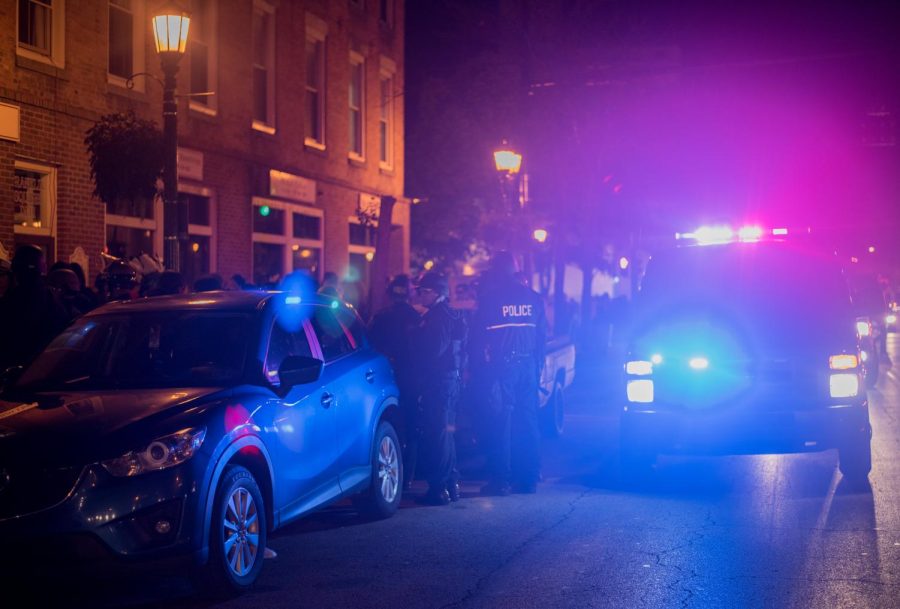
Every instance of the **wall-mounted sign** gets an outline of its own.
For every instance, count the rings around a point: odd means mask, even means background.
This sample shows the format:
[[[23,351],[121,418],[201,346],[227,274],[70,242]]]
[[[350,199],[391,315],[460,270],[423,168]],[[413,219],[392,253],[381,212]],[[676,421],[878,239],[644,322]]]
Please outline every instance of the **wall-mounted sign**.
[[[359,198],[358,205],[360,210],[365,214],[374,218],[378,217],[380,209],[380,204],[381,200],[380,196],[366,193],[359,193]]]
[[[0,139],[10,140],[16,142],[20,142],[20,110],[18,106],[4,103],[0,103]]]
[[[316,181],[299,176],[279,171],[273,169],[269,171],[269,194],[272,196],[310,203],[316,203]]]
[[[203,153],[198,151],[182,148],[178,148],[177,153],[177,169],[179,179],[190,179],[198,181],[203,181],[204,160]]]

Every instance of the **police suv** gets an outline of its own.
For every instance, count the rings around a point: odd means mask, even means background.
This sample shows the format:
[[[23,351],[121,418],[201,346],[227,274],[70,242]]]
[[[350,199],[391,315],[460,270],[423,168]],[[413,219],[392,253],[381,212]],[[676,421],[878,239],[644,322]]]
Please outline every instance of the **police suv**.
[[[854,310],[845,278],[833,255],[819,253],[800,243],[764,239],[764,230],[720,230],[697,235],[704,242],[657,253],[650,261],[635,306],[635,318],[630,335],[624,382],[625,398],[621,419],[620,456],[626,470],[646,470],[660,453],[703,454],[761,454],[815,451],[837,448],[841,473],[852,481],[865,481],[871,468],[870,427]]]

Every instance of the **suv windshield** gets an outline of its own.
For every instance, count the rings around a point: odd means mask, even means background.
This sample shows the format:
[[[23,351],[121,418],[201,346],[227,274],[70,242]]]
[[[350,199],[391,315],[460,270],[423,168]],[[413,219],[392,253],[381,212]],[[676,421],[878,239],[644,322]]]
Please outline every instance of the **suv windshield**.
[[[166,311],[123,315],[107,315],[82,318],[58,336],[26,370],[16,385],[18,389],[55,391],[91,389],[217,386],[239,378],[242,374],[247,349],[250,323],[248,316],[232,313],[200,313],[192,311]]]

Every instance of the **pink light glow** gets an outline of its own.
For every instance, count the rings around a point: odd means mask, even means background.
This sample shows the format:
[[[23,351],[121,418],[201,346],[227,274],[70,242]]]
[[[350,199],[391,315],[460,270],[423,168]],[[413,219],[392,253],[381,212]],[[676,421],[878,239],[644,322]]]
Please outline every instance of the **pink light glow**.
[[[744,226],[739,229],[738,234],[740,240],[745,242],[750,241],[758,241],[762,237],[763,231],[761,227],[757,226]]]

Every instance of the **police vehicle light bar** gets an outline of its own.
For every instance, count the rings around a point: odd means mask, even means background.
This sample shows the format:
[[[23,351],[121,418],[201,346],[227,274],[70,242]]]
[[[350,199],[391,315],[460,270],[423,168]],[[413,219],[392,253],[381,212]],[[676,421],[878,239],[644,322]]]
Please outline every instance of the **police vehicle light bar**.
[[[626,373],[630,375],[641,376],[651,375],[653,366],[652,362],[644,360],[636,360],[634,361],[628,361],[625,366]]]
[[[858,359],[856,355],[848,354],[841,354],[837,355],[829,356],[829,367],[833,370],[848,370],[857,368],[858,364]]]
[[[783,236],[788,234],[788,229],[783,227],[766,229],[758,225],[745,225],[736,230],[724,225],[700,226],[692,232],[676,233],[675,237],[680,240],[684,239],[692,240],[701,245],[728,243],[737,240],[743,242],[753,242],[761,240],[767,233],[776,236]]]

